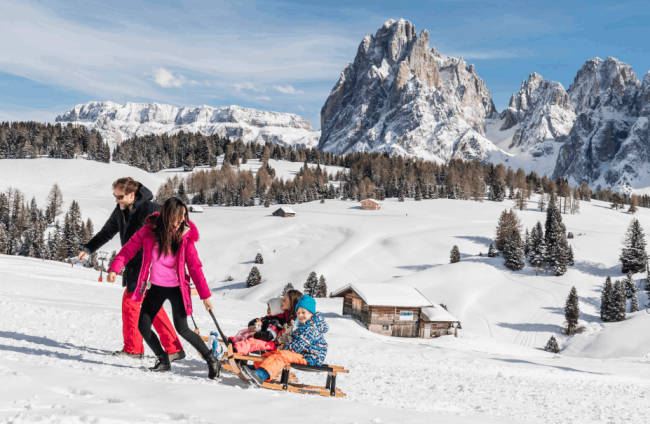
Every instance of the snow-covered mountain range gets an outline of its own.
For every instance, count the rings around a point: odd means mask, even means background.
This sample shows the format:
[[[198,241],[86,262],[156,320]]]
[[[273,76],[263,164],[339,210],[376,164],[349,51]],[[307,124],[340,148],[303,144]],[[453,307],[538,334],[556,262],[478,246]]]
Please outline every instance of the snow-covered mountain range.
[[[244,141],[263,143],[270,141],[278,144],[308,147],[317,145],[320,132],[314,132],[309,122],[296,114],[272,112],[234,106],[216,108],[204,105],[194,108],[179,108],[174,106],[155,103],[128,103],[121,105],[106,100],[106,102],[92,102],[78,105],[56,118],[56,122],[80,124],[99,131],[106,140],[118,143],[127,138],[138,135],[186,132],[196,132],[208,135],[217,134],[233,138],[240,138]]]
[[[417,36],[413,23],[403,20],[389,20],[375,34],[363,37],[353,62],[346,65],[321,110],[321,131],[313,131],[309,122],[297,115],[242,108],[238,106],[183,108],[159,104],[93,102],[76,106],[57,118],[57,122],[70,122],[98,129],[106,139],[117,142],[132,136],[187,131],[241,138],[245,141],[277,143],[305,147],[317,146],[321,150],[342,153],[365,151],[378,151],[445,162],[453,158],[494,162],[552,177],[565,177],[574,185],[586,181],[594,188],[649,187],[650,181],[650,71],[640,83],[630,66],[613,58],[587,60],[568,89],[533,72],[522,84],[518,93],[513,93],[507,109],[498,114],[486,85],[472,65],[459,58],[444,56],[429,46],[429,34],[425,29]]]
[[[488,90],[473,66],[460,59],[444,56],[429,47],[429,33],[425,30],[417,35],[412,24],[405,20],[389,20],[373,35],[368,35],[362,40],[353,63],[347,63],[321,111],[321,130],[319,149],[341,153],[359,151],[384,151],[442,161],[460,158],[498,162],[555,177],[563,176],[576,185],[586,180],[593,187],[613,187],[630,184],[633,188],[650,186],[650,72],[640,84],[631,67],[613,58],[587,60],[567,91],[559,82],[552,82],[533,72],[522,84],[520,91],[512,96],[508,108],[501,113],[497,113]]]

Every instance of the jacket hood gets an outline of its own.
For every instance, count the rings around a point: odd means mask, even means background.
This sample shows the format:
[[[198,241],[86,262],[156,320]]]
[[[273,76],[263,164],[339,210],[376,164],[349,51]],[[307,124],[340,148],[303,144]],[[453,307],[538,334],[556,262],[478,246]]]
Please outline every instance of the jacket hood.
[[[144,203],[148,202],[153,200],[154,196],[152,192],[148,188],[143,185],[141,185],[137,192],[135,197],[136,199],[133,205],[133,210],[137,209],[140,206]]]
[[[198,242],[199,238],[199,234],[198,229],[192,221],[189,221],[189,227],[186,226],[183,231],[183,237],[193,242]],[[149,228],[153,230],[155,226],[155,220],[159,213],[155,212],[147,217],[145,221],[145,225]]]
[[[329,327],[324,318],[320,312],[315,313],[313,316],[306,324],[308,325],[312,325],[321,333],[326,333],[329,329]]]

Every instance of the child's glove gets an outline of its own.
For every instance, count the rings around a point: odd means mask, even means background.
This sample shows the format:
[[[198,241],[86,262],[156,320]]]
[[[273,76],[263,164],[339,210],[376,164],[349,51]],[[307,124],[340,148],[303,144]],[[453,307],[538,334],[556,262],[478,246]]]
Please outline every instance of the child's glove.
[[[262,321],[258,318],[257,318],[250,321],[248,327],[251,333],[255,333],[259,332],[262,328]]]
[[[280,325],[278,320],[273,319],[271,320],[265,320],[260,331],[254,335],[254,338],[260,340],[267,341],[267,342],[276,340],[282,328]]]
[[[293,341],[292,332],[293,334],[293,326],[287,325],[289,324],[284,324],[283,329],[280,334],[278,338],[278,343],[279,343],[281,347],[283,347],[289,344]]]

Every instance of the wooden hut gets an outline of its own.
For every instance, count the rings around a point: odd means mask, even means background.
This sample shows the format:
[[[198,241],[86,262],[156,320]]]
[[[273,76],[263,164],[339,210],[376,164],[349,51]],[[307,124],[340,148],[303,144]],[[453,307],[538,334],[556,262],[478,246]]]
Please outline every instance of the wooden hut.
[[[373,199],[365,199],[360,202],[361,204],[361,209],[364,210],[377,210],[381,209],[381,203]]]
[[[284,206],[286,207],[281,207],[274,212],[273,213],[274,216],[287,217],[293,217],[295,216],[295,212],[292,208],[288,207]]]
[[[370,283],[357,283],[347,285],[333,293],[331,297],[343,297],[343,315],[349,315],[363,323],[369,330],[380,334],[398,337],[414,337],[429,338],[453,333],[453,323],[458,322],[455,318],[440,306],[435,306],[415,288],[396,284]]]

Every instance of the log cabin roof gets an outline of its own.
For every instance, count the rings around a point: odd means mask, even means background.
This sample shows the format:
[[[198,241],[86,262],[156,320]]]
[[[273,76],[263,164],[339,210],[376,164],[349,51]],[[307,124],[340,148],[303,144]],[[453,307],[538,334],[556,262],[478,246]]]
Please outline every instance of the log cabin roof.
[[[360,201],[360,203],[366,202],[368,201],[381,205],[382,203],[374,199],[372,199],[368,198],[370,199],[365,199]]]
[[[407,307],[429,307],[434,306],[418,290],[412,287],[396,284],[372,283],[357,283],[353,284],[349,284],[339,289],[332,294],[333,297],[342,296],[347,290],[352,290],[370,306]]]
[[[459,320],[452,315],[446,310],[440,306],[433,306],[431,307],[422,308],[421,314],[423,314],[427,321],[438,322],[459,322]]]
[[[281,207],[275,211],[276,213],[281,210],[285,213],[290,213],[295,214],[295,212],[292,208],[284,206],[282,207]]]

